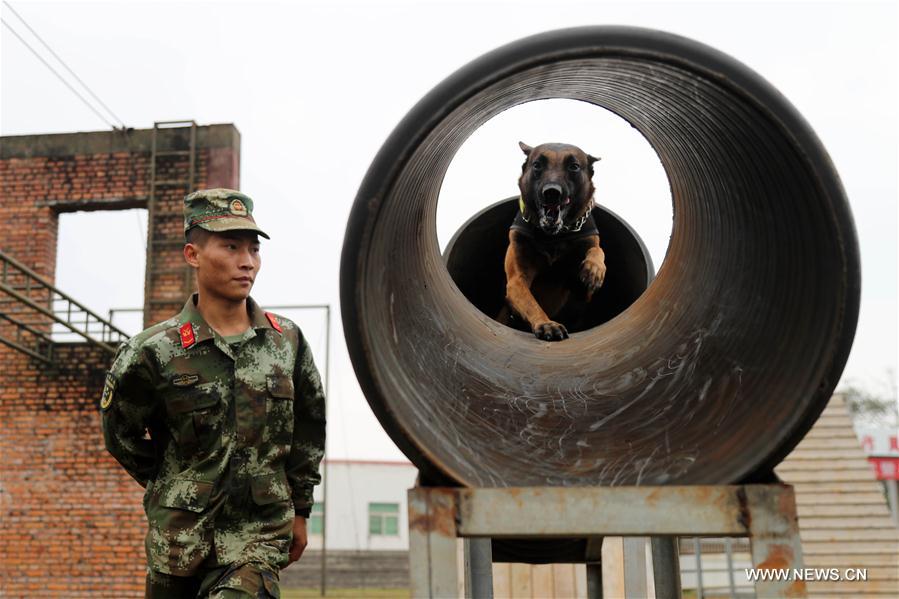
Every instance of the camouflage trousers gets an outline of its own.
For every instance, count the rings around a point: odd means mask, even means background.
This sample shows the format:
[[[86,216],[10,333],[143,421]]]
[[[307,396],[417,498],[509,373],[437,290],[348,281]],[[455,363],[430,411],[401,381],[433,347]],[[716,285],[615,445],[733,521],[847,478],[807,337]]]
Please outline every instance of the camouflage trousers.
[[[170,575],[148,570],[146,582],[146,599],[280,599],[279,578],[278,572],[265,565],[253,563],[230,565],[219,565],[211,567],[202,567],[194,576],[184,577]]]

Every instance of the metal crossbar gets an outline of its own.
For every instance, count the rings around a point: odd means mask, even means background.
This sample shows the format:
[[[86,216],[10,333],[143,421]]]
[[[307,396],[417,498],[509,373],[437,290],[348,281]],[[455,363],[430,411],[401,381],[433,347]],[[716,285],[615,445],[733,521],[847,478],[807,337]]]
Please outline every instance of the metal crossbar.
[[[130,336],[60,290],[21,263],[0,251],[0,289],[6,296],[0,302],[0,318],[6,325],[0,329],[0,342],[45,363],[53,362],[53,344],[61,342],[61,337],[74,334],[110,353],[114,353],[119,343],[127,340]],[[15,333],[9,336],[10,329]]]

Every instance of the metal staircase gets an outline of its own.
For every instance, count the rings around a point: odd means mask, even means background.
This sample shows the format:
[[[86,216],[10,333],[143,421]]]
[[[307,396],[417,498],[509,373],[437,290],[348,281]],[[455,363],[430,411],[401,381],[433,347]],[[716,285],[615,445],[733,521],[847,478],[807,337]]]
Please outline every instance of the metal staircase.
[[[0,252],[0,328],[0,342],[45,363],[52,363],[54,344],[81,338],[112,354],[116,351],[118,345],[130,336],[55,287],[37,274],[5,253]]]

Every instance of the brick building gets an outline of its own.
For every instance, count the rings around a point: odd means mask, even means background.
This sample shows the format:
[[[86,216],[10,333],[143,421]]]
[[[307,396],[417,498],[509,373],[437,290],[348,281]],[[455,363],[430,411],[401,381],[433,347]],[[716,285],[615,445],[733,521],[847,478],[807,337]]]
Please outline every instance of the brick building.
[[[59,306],[71,308],[52,287],[56,269],[58,217],[62,212],[146,208],[148,212],[148,250],[144,322],[156,322],[177,313],[193,283],[180,255],[183,242],[181,206],[187,190],[206,187],[239,187],[240,134],[233,125],[198,126],[190,122],[162,124],[154,129],[0,137],[0,256],[3,268],[0,282],[0,392],[0,596],[120,597],[142,596],[144,577],[142,491],[104,450],[98,408],[104,374],[111,361],[114,344],[107,331],[86,333],[92,343],[55,343],[53,321],[70,318]]]

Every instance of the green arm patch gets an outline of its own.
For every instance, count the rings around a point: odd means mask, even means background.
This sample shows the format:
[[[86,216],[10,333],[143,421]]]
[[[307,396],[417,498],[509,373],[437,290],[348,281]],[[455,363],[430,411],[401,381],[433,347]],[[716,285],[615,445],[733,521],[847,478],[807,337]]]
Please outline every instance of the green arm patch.
[[[101,410],[105,411],[111,406],[113,397],[117,386],[117,381],[111,373],[107,373],[105,383],[101,397],[100,404]]]

